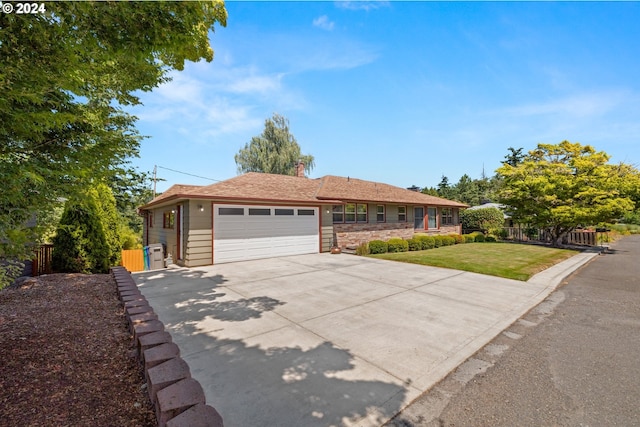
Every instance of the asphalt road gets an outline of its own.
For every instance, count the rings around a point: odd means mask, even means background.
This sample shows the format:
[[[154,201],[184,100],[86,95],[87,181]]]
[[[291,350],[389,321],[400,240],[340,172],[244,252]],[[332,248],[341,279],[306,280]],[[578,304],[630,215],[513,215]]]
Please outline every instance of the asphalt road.
[[[416,400],[388,425],[397,427],[430,426],[446,427],[477,426],[640,426],[640,235],[625,238],[613,244],[608,253],[599,256],[571,276],[542,303],[500,335],[436,386]]]

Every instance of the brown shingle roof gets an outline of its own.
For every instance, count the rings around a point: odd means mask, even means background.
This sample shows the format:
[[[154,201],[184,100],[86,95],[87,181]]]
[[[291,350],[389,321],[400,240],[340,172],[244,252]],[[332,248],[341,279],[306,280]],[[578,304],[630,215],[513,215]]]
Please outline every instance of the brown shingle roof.
[[[467,205],[441,198],[397,187],[387,184],[357,179],[334,176],[326,176],[322,178],[323,183],[316,195],[319,199],[329,198],[347,201],[365,201],[385,203],[423,204],[428,205],[459,207],[466,207]]]
[[[309,202],[317,202],[315,196],[318,186],[318,180],[291,176],[252,172],[251,172],[214,184],[202,188],[198,191],[198,195],[219,198],[243,199],[272,201]]]
[[[168,189],[164,192],[152,200],[153,204],[160,202],[173,196],[180,195],[185,195],[190,193],[199,188],[202,188],[202,186],[194,185],[178,184],[174,184]]]
[[[356,179],[333,176],[326,176],[318,179],[314,179],[272,174],[251,172],[209,186],[175,185],[142,208],[149,208],[162,202],[174,199],[195,198],[201,198],[246,201],[309,203],[339,203],[343,201],[352,201],[417,204],[458,207],[467,207],[463,204],[385,184]]]

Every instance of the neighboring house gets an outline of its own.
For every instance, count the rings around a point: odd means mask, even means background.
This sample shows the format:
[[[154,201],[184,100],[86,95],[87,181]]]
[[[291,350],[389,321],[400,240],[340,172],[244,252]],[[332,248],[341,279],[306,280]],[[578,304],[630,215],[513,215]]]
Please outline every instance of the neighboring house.
[[[333,246],[344,248],[373,240],[394,237],[411,238],[415,232],[434,234],[460,233],[459,210],[468,205],[384,184],[345,177],[330,176],[314,179],[304,178],[303,168],[298,168],[298,176],[292,176],[258,173],[249,173],[207,186],[175,185],[139,209],[145,218],[144,244],[163,243],[176,264],[190,267],[236,261],[298,254],[326,252]]]
[[[501,204],[496,203],[492,203],[488,202],[490,203],[486,203],[479,205],[474,206],[467,208],[470,210],[482,209],[487,208],[495,208],[499,210],[503,213],[504,218],[504,222],[503,226],[508,228],[510,227],[514,227],[514,223],[510,215],[505,212],[505,206]]]

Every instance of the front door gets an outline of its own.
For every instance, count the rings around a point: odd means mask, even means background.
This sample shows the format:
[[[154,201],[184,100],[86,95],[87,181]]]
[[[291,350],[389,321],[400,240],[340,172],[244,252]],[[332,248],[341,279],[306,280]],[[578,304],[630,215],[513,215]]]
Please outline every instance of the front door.
[[[434,229],[438,228],[437,223],[437,212],[435,207],[429,207],[428,210],[428,228],[430,229]]]
[[[418,230],[424,230],[424,208],[422,207],[414,207],[414,228]]]

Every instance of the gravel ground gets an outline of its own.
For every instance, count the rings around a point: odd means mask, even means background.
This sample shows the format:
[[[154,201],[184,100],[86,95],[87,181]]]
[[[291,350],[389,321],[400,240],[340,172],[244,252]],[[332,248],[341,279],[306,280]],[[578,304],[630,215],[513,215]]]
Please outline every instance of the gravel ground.
[[[0,426],[156,426],[156,419],[147,393],[142,369],[135,356],[122,305],[117,297],[115,282],[110,275],[54,274],[26,280],[21,286],[13,286],[0,291]]]

